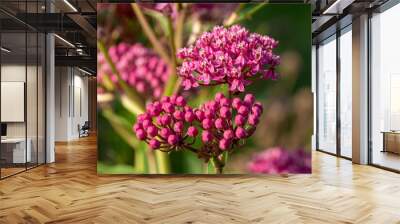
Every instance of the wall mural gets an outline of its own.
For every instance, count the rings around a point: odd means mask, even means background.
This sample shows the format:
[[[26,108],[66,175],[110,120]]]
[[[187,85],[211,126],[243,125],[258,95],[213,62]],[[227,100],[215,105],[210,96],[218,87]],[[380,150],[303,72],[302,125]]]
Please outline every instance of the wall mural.
[[[99,174],[240,174],[244,173],[259,174],[311,173],[311,137],[313,130],[313,104],[311,90],[311,10],[308,4],[290,4],[216,3],[212,4],[196,3],[158,3],[98,4],[98,164],[97,169]]]

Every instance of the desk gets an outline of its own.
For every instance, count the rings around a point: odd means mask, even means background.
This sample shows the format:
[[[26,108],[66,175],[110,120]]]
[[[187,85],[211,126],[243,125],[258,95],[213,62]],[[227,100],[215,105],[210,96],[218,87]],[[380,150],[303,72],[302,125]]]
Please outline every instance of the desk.
[[[381,152],[390,152],[398,154],[400,154],[400,132],[389,131],[380,132],[383,134],[383,151]]]
[[[25,138],[4,138],[6,139],[1,139],[1,145],[2,155],[1,153],[2,159],[6,159],[6,163],[22,163],[31,162],[31,148],[32,142],[30,138],[27,138],[27,142],[26,153],[25,150]]]

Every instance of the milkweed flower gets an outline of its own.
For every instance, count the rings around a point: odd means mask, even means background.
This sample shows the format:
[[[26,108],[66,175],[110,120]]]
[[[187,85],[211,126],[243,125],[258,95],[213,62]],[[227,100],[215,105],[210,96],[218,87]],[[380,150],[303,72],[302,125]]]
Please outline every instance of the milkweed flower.
[[[165,84],[170,74],[169,67],[165,62],[149,49],[146,48],[140,44],[136,44],[120,43],[120,44],[110,47],[108,51],[111,59],[115,65],[121,76],[122,80],[126,82],[129,86],[133,87],[136,91],[149,98],[154,98],[156,99],[161,97]],[[107,75],[111,81],[116,85],[118,85],[118,76],[112,72],[111,68],[106,61],[103,54],[98,53],[99,72],[98,77],[98,82],[102,83]]]
[[[246,86],[250,84],[255,80],[260,78],[276,80],[277,76],[274,68],[279,64],[280,58],[273,51],[279,43],[271,37],[249,32],[248,30],[238,25],[235,25],[229,28],[219,27],[221,26],[214,27],[212,31],[203,33],[194,45],[179,50],[177,56],[183,60],[182,64],[178,69],[178,73],[182,78],[182,84],[186,90],[192,88],[202,85],[206,86],[222,84],[228,84],[230,92],[244,92]]]
[[[241,144],[254,133],[263,109],[261,104],[257,102],[252,94],[246,94],[243,100],[237,97],[232,100],[228,99],[221,93],[217,93],[214,100],[209,101],[197,108],[193,108],[187,105],[185,99],[181,96],[163,97],[160,101],[156,101],[147,105],[145,113],[138,116],[137,121],[133,128],[133,130],[139,140],[146,141],[152,149],[169,152],[173,150],[189,150],[198,154],[199,157],[207,161],[212,157],[218,158],[225,151],[232,151]],[[196,137],[200,138],[202,145],[197,148],[192,148]]]
[[[197,127],[194,126],[195,118],[193,108],[186,105],[186,100],[181,96],[170,96],[172,97],[163,96],[161,100],[151,103],[146,106],[146,112],[137,117],[137,121],[133,127],[133,131],[135,132],[138,139],[141,140],[146,141],[153,150],[158,149],[164,151],[169,151],[186,146],[184,141],[191,137],[196,137],[198,133]]]
[[[261,116],[263,108],[259,102],[255,102],[255,97],[251,94],[246,94],[243,100],[237,97],[232,100],[227,98],[221,93],[217,93],[214,100],[209,101],[201,106],[196,112],[201,122],[201,126],[203,130],[202,140],[205,145],[203,154],[212,152],[218,154],[224,151],[230,151],[239,146],[241,141],[250,137],[254,132]]]
[[[287,150],[281,147],[274,147],[276,148],[271,148],[264,151],[259,154],[255,155],[251,162],[248,164],[248,168],[251,173],[268,174],[296,173],[311,173],[311,155],[303,150],[299,149],[292,151]]]

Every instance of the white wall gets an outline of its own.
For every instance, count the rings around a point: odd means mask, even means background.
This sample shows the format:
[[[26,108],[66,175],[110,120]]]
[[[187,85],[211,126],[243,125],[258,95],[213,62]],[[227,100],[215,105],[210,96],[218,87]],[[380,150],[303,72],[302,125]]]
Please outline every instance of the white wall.
[[[311,139],[312,137],[311,143],[312,141],[312,150],[316,150],[316,132],[317,134],[316,115],[317,112],[316,107],[316,91],[317,93],[316,84],[316,46],[314,45],[312,45],[312,85],[313,103],[313,114],[314,112],[313,121],[313,133]]]
[[[68,94],[69,90],[69,83],[70,83],[68,74],[69,68],[65,67],[56,67],[55,70],[55,141],[68,141],[68,121],[69,113],[68,109],[69,107],[68,102],[69,98]]]
[[[56,124],[55,141],[67,141],[79,138],[78,125],[83,125],[88,119],[88,78],[84,76],[84,74],[75,68],[69,67],[56,67],[56,77],[55,108]]]
[[[24,65],[16,64],[5,64],[1,66],[1,81],[8,82],[26,82],[25,78],[26,74],[26,68],[24,63]],[[10,137],[25,137],[25,126],[26,126],[25,122],[7,122],[7,136]],[[36,97],[36,91],[35,89],[33,93],[28,92],[27,95],[28,97],[32,96]],[[28,66],[27,69],[28,73],[34,69],[36,69],[36,68],[32,66]],[[30,121],[34,119],[30,116],[33,114],[28,114],[28,121]],[[31,103],[32,99],[27,99],[29,103],[30,101]],[[1,108],[1,110],[7,110],[7,108]],[[31,128],[31,125],[27,126]]]

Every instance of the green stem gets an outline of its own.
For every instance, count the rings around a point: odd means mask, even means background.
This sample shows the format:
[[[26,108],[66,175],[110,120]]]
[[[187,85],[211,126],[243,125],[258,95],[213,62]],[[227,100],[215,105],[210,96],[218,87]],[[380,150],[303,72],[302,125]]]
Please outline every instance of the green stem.
[[[155,152],[156,158],[156,160],[158,172],[160,174],[170,174],[171,170],[170,169],[170,163],[168,154],[165,152],[163,152],[158,150]]]
[[[163,60],[169,64],[171,64],[168,55],[164,49],[163,48],[161,44],[158,40],[154,32],[151,28],[147,20],[146,19],[137,3],[131,3],[132,8],[135,13],[138,20],[138,21],[142,27],[145,34],[146,35],[153,46],[154,50],[158,53]]]
[[[177,92],[178,88],[176,87],[178,79],[177,72],[177,61],[176,56],[175,35],[171,18],[168,18],[168,27],[170,36],[169,37],[169,41],[171,48],[172,68],[171,66],[172,72],[168,80],[165,88],[164,93],[165,96],[169,96]]]
[[[104,45],[101,41],[98,40],[97,43],[98,48],[104,56],[107,62],[111,68],[112,72],[117,76],[119,85],[122,89],[131,102],[133,106],[133,110],[136,115],[143,113],[145,107],[144,102],[137,92],[133,89],[128,86],[124,80],[122,80],[121,76],[115,65],[111,59]]]
[[[187,8],[186,6],[182,6],[184,5],[178,3],[180,10],[176,23],[176,33],[174,38],[175,44],[176,49],[180,49],[182,47],[183,29],[185,19]]]
[[[211,162],[215,170],[215,174],[222,174],[223,172],[224,165],[222,161],[221,161],[216,157],[212,157],[211,160]]]
[[[148,158],[148,164],[149,172],[150,174],[154,174],[157,173],[157,162],[153,151],[151,150],[146,150],[147,160]]]

